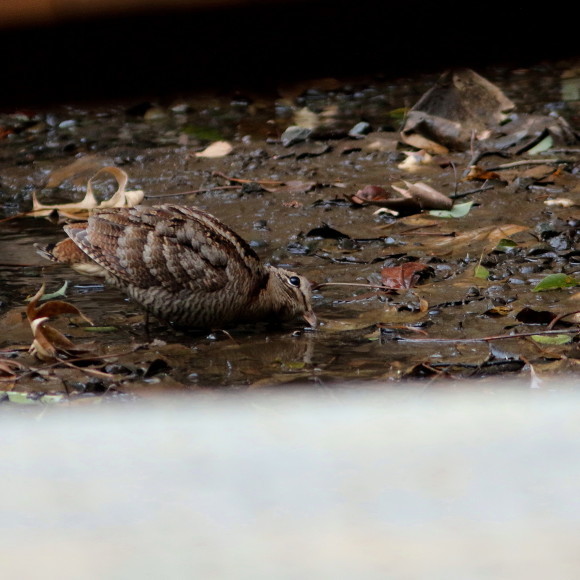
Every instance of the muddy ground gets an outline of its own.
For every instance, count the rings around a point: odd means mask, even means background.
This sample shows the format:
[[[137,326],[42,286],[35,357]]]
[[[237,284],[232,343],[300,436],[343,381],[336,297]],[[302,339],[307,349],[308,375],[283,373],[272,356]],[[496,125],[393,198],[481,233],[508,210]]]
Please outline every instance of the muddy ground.
[[[355,388],[363,382],[379,388],[402,388],[408,378],[422,378],[426,385],[448,384],[455,378],[472,378],[483,388],[487,377],[528,377],[530,386],[541,386],[542,377],[577,376],[579,356],[576,311],[580,310],[578,287],[578,230],[580,187],[578,146],[555,147],[533,154],[487,155],[481,162],[482,169],[496,169],[496,177],[466,180],[475,151],[450,152],[427,163],[406,167],[411,148],[401,145],[398,134],[406,112],[435,81],[436,75],[406,79],[328,79],[272,89],[271,94],[236,91],[167,97],[155,101],[66,105],[48,110],[10,110],[0,116],[0,198],[3,220],[0,232],[0,319],[1,330],[0,388],[6,401],[104,400],[102,396],[131,398],[159,392],[281,388],[296,385],[318,388]],[[88,179],[102,166],[119,166],[129,175],[129,189],[143,189],[147,205],[164,201],[195,205],[212,212],[248,240],[264,260],[302,273],[314,283],[394,284],[382,269],[416,262],[426,267],[416,278],[400,280],[389,290],[360,286],[322,286],[315,294],[315,307],[321,323],[315,331],[299,324],[278,329],[259,326],[197,336],[153,320],[146,329],[142,310],[118,292],[37,256],[32,243],[51,243],[62,239],[62,218],[21,216],[32,208],[33,193],[45,204],[60,204],[84,198]],[[477,71],[498,85],[523,113],[560,114],[576,132],[580,128],[578,102],[563,97],[563,77],[576,63],[562,62],[521,70],[495,68]],[[64,318],[53,323],[73,341],[89,351],[77,360],[40,361],[27,352],[33,337],[25,315],[26,301],[44,282],[51,293],[67,282],[65,298],[93,321],[95,328]],[[463,217],[440,217],[425,211],[406,214],[377,213],[378,205],[352,203],[351,196],[366,186],[402,187],[406,183],[424,182],[460,203],[474,202]],[[228,141],[233,151],[217,159],[198,156],[211,142]],[[306,140],[285,143],[285,129],[294,124],[315,127]],[[543,292],[534,289],[548,274],[566,274],[569,284]],[[97,191],[103,200],[116,189],[112,180],[102,180]],[[348,133],[360,122],[367,123],[358,134]],[[529,164],[501,167],[515,161]]]

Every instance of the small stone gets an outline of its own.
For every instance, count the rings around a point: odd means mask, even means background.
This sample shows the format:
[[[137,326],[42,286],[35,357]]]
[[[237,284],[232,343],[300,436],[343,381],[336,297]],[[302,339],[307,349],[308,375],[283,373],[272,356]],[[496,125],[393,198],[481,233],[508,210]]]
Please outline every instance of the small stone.
[[[188,112],[189,112],[190,108],[189,104],[185,103],[177,103],[171,106],[171,111],[176,114],[184,114]]]
[[[371,132],[371,127],[369,123],[364,121],[357,123],[354,127],[353,126],[347,134],[351,137],[362,137],[366,135]]]
[[[288,127],[284,132],[281,137],[281,142],[284,147],[288,147],[308,139],[312,132],[312,129],[307,128],[293,125]]]
[[[77,125],[77,124],[76,120],[72,119],[68,119],[70,120],[65,120],[59,123],[58,127],[62,129],[72,128],[73,127]]]
[[[154,106],[150,108],[145,112],[143,117],[145,121],[153,121],[162,120],[167,117],[167,113],[164,108]]]

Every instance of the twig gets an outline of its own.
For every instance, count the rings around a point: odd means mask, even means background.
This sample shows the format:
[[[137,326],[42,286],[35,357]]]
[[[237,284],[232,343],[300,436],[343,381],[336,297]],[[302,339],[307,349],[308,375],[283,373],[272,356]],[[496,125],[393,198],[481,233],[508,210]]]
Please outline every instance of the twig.
[[[394,289],[383,285],[369,284],[359,283],[337,282],[329,282],[327,283],[322,283],[314,285],[313,288],[315,290],[319,289],[325,286],[342,286],[361,287],[372,288],[382,290],[392,291]]]
[[[518,338],[540,335],[576,334],[580,332],[580,329],[564,329],[562,330],[551,330],[521,333],[517,334],[499,335],[476,338],[460,338],[454,339],[432,338],[425,339],[405,338],[401,338],[400,341],[411,342],[421,342],[452,343],[486,342],[488,342],[507,339]]]
[[[560,159],[554,158],[552,159],[523,160],[502,164],[495,167],[487,168],[486,171],[496,171],[504,169],[510,169],[510,168],[528,165],[537,165],[559,163],[570,163]]]
[[[486,151],[472,152],[472,156],[470,160],[467,165],[468,168],[477,165],[482,158],[488,156],[497,156],[506,158],[510,158],[512,156],[507,153],[503,151],[495,150],[484,150]]]
[[[218,186],[210,188],[200,188],[200,189],[183,192],[173,193],[167,193],[163,194],[153,195],[146,194],[144,198],[150,199],[157,198],[174,197],[187,195],[191,195],[203,193],[208,193],[213,191],[224,190],[239,189],[242,187],[239,185],[231,185],[227,186]]]
[[[35,209],[25,212],[20,213],[4,218],[0,219],[0,223],[4,223],[13,220],[28,217],[30,217],[31,214],[38,213],[45,211],[46,208],[38,208],[40,209]]]
[[[454,193],[449,196],[452,199],[458,199],[477,193],[493,189],[494,185],[486,185],[487,181],[488,180],[485,181],[482,187],[464,192],[458,193]]]
[[[214,170],[213,175],[233,182],[242,183],[254,183],[272,185],[282,185],[286,182],[283,181],[265,180],[250,179],[246,179],[236,178],[228,176],[221,172],[215,171]]]
[[[457,168],[454,162],[452,160],[450,163],[453,170],[455,180],[454,189],[454,193],[449,196],[453,200],[457,194],[457,191],[459,182],[457,172]]]
[[[577,314],[580,312],[580,310],[576,310],[578,311],[568,312],[557,316],[548,324],[547,329],[552,329],[555,325],[558,322],[564,318],[565,318],[572,315]]]

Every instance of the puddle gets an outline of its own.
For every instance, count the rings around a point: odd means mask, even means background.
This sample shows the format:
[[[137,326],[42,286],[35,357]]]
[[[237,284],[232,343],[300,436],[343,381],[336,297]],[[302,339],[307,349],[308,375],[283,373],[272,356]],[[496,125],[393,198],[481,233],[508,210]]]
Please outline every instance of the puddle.
[[[561,314],[579,309],[576,288],[536,293],[531,290],[548,273],[578,273],[578,208],[545,205],[549,197],[578,197],[578,150],[558,153],[566,164],[568,181],[515,188],[495,183],[493,189],[470,196],[475,206],[464,219],[446,220],[423,216],[434,224],[375,215],[376,206],[355,207],[345,198],[368,184],[382,185],[420,179],[446,194],[475,188],[473,183],[457,182],[471,155],[452,154],[452,164],[411,173],[398,167],[405,157],[397,148],[365,149],[366,140],[349,138],[347,132],[360,122],[368,122],[372,134],[386,139],[400,127],[403,109],[415,103],[437,77],[390,81],[371,79],[329,81],[280,89],[277,95],[205,94],[147,103],[115,103],[91,107],[63,106],[50,111],[7,112],[0,117],[4,137],[0,143],[0,199],[4,221],[0,233],[0,348],[28,371],[3,375],[5,391],[91,398],[103,395],[139,396],[177,390],[285,388],[300,384],[322,389],[371,382],[380,388],[404,385],[406,378],[442,379],[530,374],[530,363],[537,374],[576,374],[578,350],[573,343],[541,346],[528,339],[464,342],[473,339],[546,329],[546,325],[522,324],[516,317],[524,307]],[[49,187],[49,176],[82,156],[93,156],[95,165],[119,165],[130,175],[129,189],[144,189],[147,204],[164,202],[194,204],[214,214],[245,238],[264,260],[299,272],[315,282],[379,283],[382,268],[412,261],[426,262],[432,276],[413,289],[388,293],[353,287],[324,287],[315,293],[315,308],[322,323],[317,331],[303,330],[300,325],[276,329],[261,326],[234,330],[229,334],[189,335],[153,320],[147,331],[141,309],[115,290],[38,257],[32,244],[57,242],[63,237],[61,226],[43,218],[13,218],[30,208],[33,191],[47,204],[83,198],[87,176],[68,176],[61,184]],[[63,322],[60,328],[77,343],[91,342],[102,359],[80,369],[39,363],[25,352],[33,337],[22,317],[27,299],[45,282],[50,293],[68,282],[66,298],[103,330],[96,332]],[[480,72],[504,90],[522,112],[559,113],[578,131],[578,102],[562,101],[561,75],[570,63],[547,64],[523,71],[495,69]],[[298,118],[304,123],[309,114],[318,123],[315,138],[285,148],[280,142],[281,133]],[[206,160],[194,154],[216,139],[226,139],[235,146],[231,156]],[[253,182],[264,180],[298,183],[274,192],[229,180],[224,175]],[[513,239],[515,250],[494,252],[489,235]],[[307,234],[326,224],[345,235],[342,239],[323,238]],[[472,272],[480,264],[491,272],[486,280],[474,277]],[[502,237],[501,228],[516,225],[526,229]],[[105,183],[98,194],[111,195]]]

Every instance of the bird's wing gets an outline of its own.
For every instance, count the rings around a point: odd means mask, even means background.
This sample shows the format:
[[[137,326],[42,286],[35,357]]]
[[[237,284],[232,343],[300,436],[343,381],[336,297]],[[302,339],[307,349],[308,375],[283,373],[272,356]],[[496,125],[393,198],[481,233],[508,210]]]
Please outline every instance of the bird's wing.
[[[86,227],[72,226],[65,227],[66,232],[83,251],[112,275],[130,284],[143,288],[161,286],[172,292],[188,289],[195,291],[215,292],[229,285],[233,288],[240,287],[241,291],[248,292],[261,285],[265,270],[254,252],[246,242],[216,218],[199,209],[180,206],[164,205],[151,207],[120,208],[100,210],[91,216]]]

